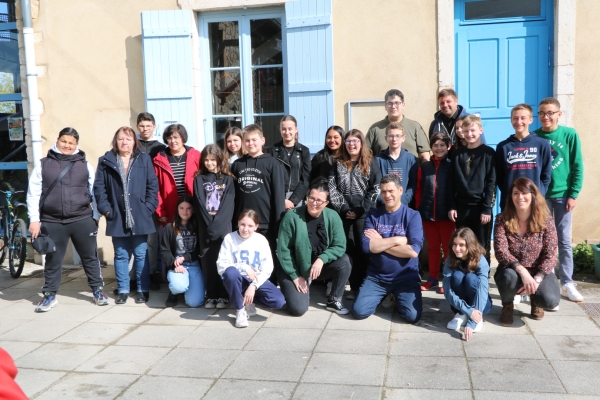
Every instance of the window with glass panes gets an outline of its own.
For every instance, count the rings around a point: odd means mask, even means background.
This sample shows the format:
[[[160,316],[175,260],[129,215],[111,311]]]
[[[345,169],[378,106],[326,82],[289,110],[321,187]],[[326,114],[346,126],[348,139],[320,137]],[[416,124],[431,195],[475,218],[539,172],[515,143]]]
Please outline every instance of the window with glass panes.
[[[266,144],[270,145],[280,140],[279,123],[287,108],[286,97],[283,32],[283,10],[246,11],[237,13],[205,14],[199,20],[202,44],[201,57],[204,73],[203,86],[205,111],[204,124],[207,143],[223,143],[223,135],[228,127],[235,126],[242,128],[247,125],[254,123],[262,126],[266,139]]]

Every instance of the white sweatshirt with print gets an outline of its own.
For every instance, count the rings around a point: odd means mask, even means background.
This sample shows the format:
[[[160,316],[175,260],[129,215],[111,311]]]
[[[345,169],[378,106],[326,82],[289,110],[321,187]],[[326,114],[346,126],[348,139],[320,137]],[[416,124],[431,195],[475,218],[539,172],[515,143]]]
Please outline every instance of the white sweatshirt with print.
[[[234,267],[239,271],[241,275],[247,278],[247,268],[252,268],[255,272],[257,276],[257,281],[256,285],[258,289],[270,276],[273,270],[273,261],[268,241],[263,235],[255,232],[247,239],[240,238],[239,232],[235,231],[227,235],[224,239],[220,249],[217,263],[218,273],[222,276],[226,269],[230,267]]]

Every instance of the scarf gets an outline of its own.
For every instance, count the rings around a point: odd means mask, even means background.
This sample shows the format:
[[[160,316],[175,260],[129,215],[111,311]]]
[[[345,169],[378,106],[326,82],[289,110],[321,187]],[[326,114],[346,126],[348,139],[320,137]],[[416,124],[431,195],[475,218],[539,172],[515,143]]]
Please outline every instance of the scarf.
[[[127,229],[132,229],[134,224],[134,220],[132,215],[129,201],[128,190],[128,176],[134,159],[133,154],[130,158],[128,167],[125,173],[125,167],[121,156],[117,154],[117,165],[123,188],[125,208],[125,220]]]

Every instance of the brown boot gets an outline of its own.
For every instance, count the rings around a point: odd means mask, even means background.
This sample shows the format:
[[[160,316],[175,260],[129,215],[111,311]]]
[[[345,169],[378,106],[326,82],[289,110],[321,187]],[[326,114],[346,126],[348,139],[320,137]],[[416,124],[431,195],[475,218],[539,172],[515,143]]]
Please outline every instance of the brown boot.
[[[531,319],[535,320],[539,320],[543,319],[544,315],[544,311],[543,308],[539,307],[535,304],[534,296],[530,296],[531,312],[531,316],[530,314]]]
[[[512,326],[514,322],[513,314],[514,306],[513,302],[509,302],[511,303],[503,303],[503,308],[501,312],[499,320],[501,325],[506,326]]]

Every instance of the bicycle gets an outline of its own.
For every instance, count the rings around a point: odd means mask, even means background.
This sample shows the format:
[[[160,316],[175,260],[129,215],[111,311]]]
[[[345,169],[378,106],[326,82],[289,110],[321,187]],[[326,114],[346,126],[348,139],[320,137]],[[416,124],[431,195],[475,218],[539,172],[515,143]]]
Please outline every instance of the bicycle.
[[[24,221],[17,217],[18,211],[21,207],[26,209],[26,204],[16,201],[14,196],[26,192],[22,191],[15,191],[9,184],[6,191],[0,190],[0,193],[4,195],[5,204],[0,206],[0,215],[3,233],[0,237],[0,265],[2,265],[7,255],[8,255],[10,273],[13,278],[18,278],[21,274],[23,270],[26,256],[27,246],[27,238],[26,225]]]

